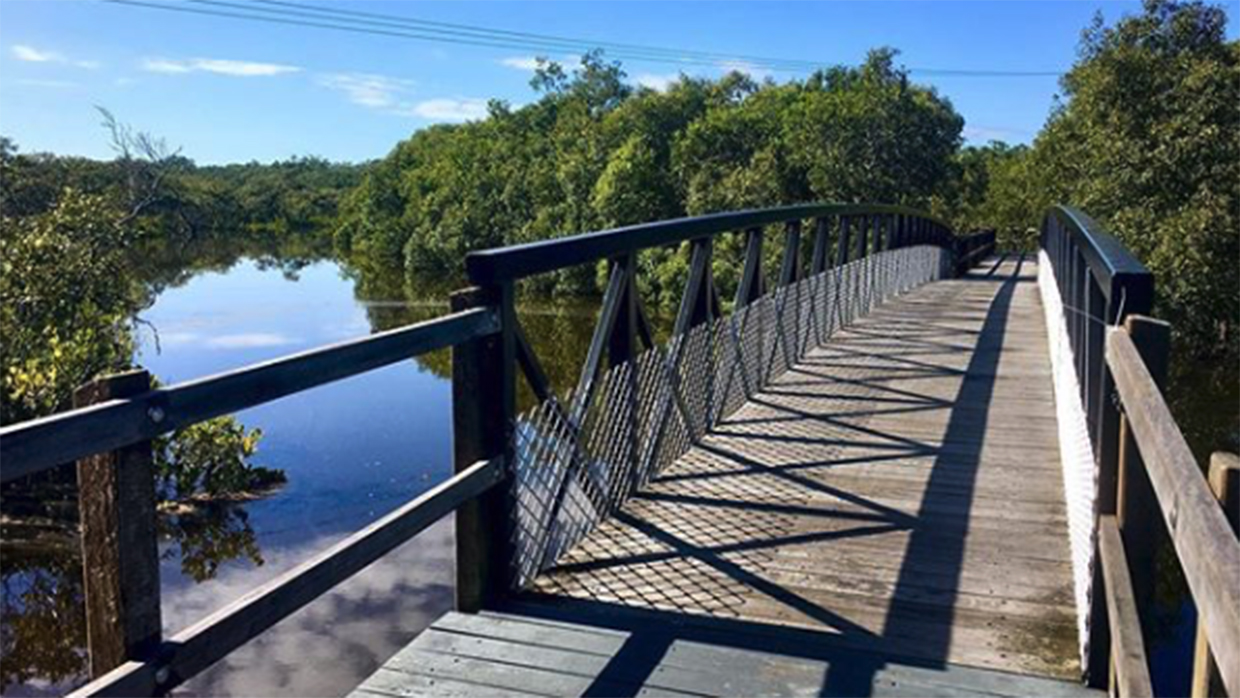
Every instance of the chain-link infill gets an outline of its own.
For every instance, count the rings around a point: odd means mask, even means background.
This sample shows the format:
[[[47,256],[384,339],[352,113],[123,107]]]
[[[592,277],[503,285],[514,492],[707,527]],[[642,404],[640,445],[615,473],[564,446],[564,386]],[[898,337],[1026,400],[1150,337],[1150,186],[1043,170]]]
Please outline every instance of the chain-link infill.
[[[699,325],[628,362],[604,371],[591,401],[577,420],[569,410],[579,396],[570,395],[566,401],[548,400],[519,416],[515,424],[514,501],[515,585],[522,588],[615,512],[638,489],[687,452],[696,440],[740,408],[751,397],[840,330],[884,300],[950,274],[950,254],[938,246],[919,246],[878,253],[773,290],[727,317]]]

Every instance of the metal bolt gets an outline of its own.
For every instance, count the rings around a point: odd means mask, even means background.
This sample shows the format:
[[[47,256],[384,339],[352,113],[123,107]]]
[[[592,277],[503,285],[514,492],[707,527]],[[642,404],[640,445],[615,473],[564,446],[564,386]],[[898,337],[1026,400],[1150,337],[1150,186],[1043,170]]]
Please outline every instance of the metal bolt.
[[[162,422],[165,417],[165,412],[160,406],[153,406],[149,408],[147,413],[150,420],[157,424]]]
[[[165,666],[160,668],[156,671],[155,678],[156,684],[161,685],[167,683],[170,677],[170,671],[169,667]],[[152,408],[153,411],[159,408]]]

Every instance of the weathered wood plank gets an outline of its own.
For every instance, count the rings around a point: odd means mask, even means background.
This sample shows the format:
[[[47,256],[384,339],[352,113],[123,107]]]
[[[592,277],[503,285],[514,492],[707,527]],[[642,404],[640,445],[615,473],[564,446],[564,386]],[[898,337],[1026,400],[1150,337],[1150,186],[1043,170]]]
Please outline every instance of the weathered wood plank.
[[[1220,503],[1234,533],[1240,536],[1240,457],[1233,453],[1215,452],[1211,458],[1208,474],[1208,480],[1212,493]],[[1196,633],[1191,691],[1192,698],[1202,698],[1225,695],[1217,662],[1211,649],[1203,624],[1198,621]]]
[[[885,646],[919,657],[1065,675],[1078,672],[1066,518],[1045,332],[1025,330],[1025,320],[1042,322],[1030,273],[1014,277],[1015,258],[993,275],[935,284],[891,302],[840,332],[730,417],[625,506],[626,519],[606,523],[534,586],[545,593],[719,618],[733,615],[787,627],[830,628],[858,647]],[[843,250],[865,254],[881,231],[855,229]],[[994,321],[998,294],[1005,285],[1011,290],[1004,324]],[[926,642],[947,633],[951,642]]]
[[[85,613],[90,671],[92,677],[100,677],[130,659],[140,659],[158,645],[162,633],[155,479],[151,442],[145,441],[78,461],[77,468]],[[83,407],[111,400],[128,398],[151,390],[151,375],[143,369],[96,380],[75,391],[74,407]]]
[[[1100,564],[1104,581],[1105,598],[1110,626],[1111,654],[1110,666],[1112,694],[1121,697],[1140,697],[1153,696],[1148,660],[1144,647],[1143,635],[1124,545],[1115,517],[1111,515],[1100,516],[1098,532]]]
[[[1115,327],[1108,332],[1106,359],[1158,500],[1172,540],[1229,693],[1240,691],[1240,604],[1235,603],[1235,590],[1240,588],[1240,545],[1210,490],[1162,395],[1127,332]]]

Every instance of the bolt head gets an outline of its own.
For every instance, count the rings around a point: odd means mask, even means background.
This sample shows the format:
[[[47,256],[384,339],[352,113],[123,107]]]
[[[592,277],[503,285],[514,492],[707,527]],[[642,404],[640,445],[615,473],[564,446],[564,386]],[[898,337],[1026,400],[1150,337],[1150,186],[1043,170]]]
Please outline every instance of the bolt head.
[[[153,406],[148,409],[148,416],[151,421],[158,424],[164,420],[165,416],[165,412],[161,407]]]

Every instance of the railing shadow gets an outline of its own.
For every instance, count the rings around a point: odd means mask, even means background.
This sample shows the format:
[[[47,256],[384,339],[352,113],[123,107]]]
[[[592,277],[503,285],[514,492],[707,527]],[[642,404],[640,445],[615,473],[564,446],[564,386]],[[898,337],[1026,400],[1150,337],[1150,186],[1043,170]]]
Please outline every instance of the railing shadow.
[[[535,594],[557,596],[554,606],[536,604],[522,610],[624,628],[632,634],[591,687],[614,696],[619,684],[638,690],[675,640],[708,638],[721,645],[828,661],[820,694],[869,696],[877,672],[891,662],[939,668],[947,662],[973,498],[1010,307],[1021,273],[1022,257],[986,303],[980,329],[958,326],[978,321],[976,316],[951,314],[931,322],[891,313],[892,330],[904,330],[891,354],[865,344],[892,341],[880,322],[849,329],[857,344],[807,358],[749,403],[758,406],[723,422],[674,469],[658,477],[535,584]],[[908,538],[884,614],[856,623],[821,597],[788,582],[796,570],[762,574],[775,556],[830,542],[847,555],[849,542],[901,532]],[[917,514],[909,514],[863,493],[818,479],[819,474],[910,458],[931,460]],[[873,417],[947,410],[946,427],[930,441],[866,424]],[[952,400],[908,387],[921,380],[956,379],[960,388]],[[1000,262],[965,280],[994,284]],[[927,602],[924,575],[934,569],[936,598]],[[747,612],[758,606],[763,621],[793,623],[774,630]],[[797,527],[798,518],[823,523],[810,531]],[[831,393],[808,390],[828,383]],[[967,351],[967,367],[957,367]]]

